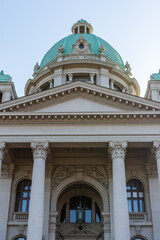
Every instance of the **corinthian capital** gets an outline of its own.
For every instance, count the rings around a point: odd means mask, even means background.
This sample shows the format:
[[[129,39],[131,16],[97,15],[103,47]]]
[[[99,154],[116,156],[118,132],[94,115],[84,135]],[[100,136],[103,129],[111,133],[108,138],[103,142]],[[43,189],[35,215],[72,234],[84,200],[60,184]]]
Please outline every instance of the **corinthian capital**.
[[[5,142],[0,142],[0,160],[2,161],[4,157],[5,149]]]
[[[153,141],[153,151],[155,155],[156,160],[160,158],[160,145],[157,141]]]
[[[117,158],[121,158],[125,159],[125,155],[127,146],[128,146],[127,141],[123,141],[125,142],[109,142],[109,152],[111,155],[111,157],[112,159]]]
[[[31,142],[31,146],[33,154],[33,159],[35,160],[37,158],[41,158],[45,160],[47,159],[47,155],[49,146],[49,142]]]

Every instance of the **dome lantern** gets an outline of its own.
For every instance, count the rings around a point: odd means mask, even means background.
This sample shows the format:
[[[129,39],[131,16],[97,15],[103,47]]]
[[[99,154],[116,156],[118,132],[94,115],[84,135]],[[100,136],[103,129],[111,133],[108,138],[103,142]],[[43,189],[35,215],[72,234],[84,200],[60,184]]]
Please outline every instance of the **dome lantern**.
[[[93,28],[91,24],[90,24],[85,20],[82,19],[80,20],[72,26],[72,30],[71,28],[73,34],[79,34],[83,33],[90,34],[93,32]]]

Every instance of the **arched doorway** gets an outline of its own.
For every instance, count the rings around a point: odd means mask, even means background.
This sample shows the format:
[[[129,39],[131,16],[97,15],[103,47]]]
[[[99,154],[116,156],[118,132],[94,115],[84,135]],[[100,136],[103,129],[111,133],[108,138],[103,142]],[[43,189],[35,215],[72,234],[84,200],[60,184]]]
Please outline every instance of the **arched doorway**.
[[[62,192],[58,199],[57,206],[57,210],[58,214],[57,221],[56,238],[57,240],[66,239],[86,239],[92,240],[99,239],[103,239],[103,226],[102,228],[103,218],[102,214],[103,208],[103,203],[101,197],[97,191],[92,187],[86,184],[82,183],[77,183],[70,186]]]

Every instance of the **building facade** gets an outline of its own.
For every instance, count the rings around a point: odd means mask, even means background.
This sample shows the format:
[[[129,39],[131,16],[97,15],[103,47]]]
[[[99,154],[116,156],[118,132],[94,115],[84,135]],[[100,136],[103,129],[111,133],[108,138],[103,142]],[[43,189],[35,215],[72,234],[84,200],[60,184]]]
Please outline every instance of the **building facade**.
[[[160,113],[160,72],[151,75],[151,79],[148,83],[145,98],[139,97],[140,91],[138,82],[132,77],[131,68],[128,62],[124,64],[120,55],[108,42],[93,34],[92,25],[82,19],[73,25],[72,34],[60,40],[46,53],[40,64],[35,64],[33,78],[28,80],[25,87],[25,96],[20,98],[17,97],[14,85],[10,76],[0,72],[0,191],[0,240],[65,240],[69,239],[80,240],[84,239],[93,240],[160,240]]]

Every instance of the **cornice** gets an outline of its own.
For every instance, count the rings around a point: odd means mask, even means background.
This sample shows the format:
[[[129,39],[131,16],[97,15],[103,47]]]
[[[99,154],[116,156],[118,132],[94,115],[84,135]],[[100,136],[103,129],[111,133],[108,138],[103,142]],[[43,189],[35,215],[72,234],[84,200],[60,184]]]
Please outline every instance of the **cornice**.
[[[63,112],[65,113],[54,113],[34,112],[15,112],[7,113],[9,112],[0,113],[0,121],[4,121],[9,120],[11,124],[12,123],[16,121],[18,121],[22,123],[27,122],[40,121],[38,122],[50,121],[51,123],[56,122],[54,123],[61,122],[70,121],[70,122],[79,120],[80,122],[84,121],[88,123],[100,121],[100,120],[106,123],[110,120],[111,121],[113,122],[113,120],[118,122],[122,121],[133,122],[134,120],[134,123],[138,121],[141,122],[154,122],[159,122],[160,118],[160,110],[158,113],[152,112],[118,112],[110,113],[98,112],[88,113],[84,112],[70,113]]]
[[[87,83],[81,82],[73,82],[75,83],[71,83],[67,84],[38,93],[34,94],[14,100],[11,101],[6,103],[0,104],[0,112],[26,111],[25,110],[26,107],[36,105],[43,102],[49,101],[54,99],[63,98],[74,93],[79,94],[82,96],[85,94],[86,95],[94,97],[95,101],[97,98],[102,99],[107,102],[106,103],[111,100],[114,104],[117,103],[128,108],[129,108],[134,111],[137,110],[134,108],[138,108],[141,112],[145,111],[147,112],[160,110],[160,103],[145,99],[139,97],[124,93],[113,90],[99,86]]]

